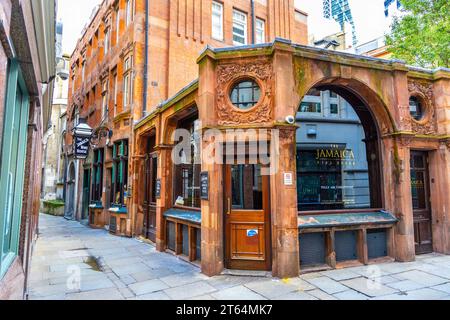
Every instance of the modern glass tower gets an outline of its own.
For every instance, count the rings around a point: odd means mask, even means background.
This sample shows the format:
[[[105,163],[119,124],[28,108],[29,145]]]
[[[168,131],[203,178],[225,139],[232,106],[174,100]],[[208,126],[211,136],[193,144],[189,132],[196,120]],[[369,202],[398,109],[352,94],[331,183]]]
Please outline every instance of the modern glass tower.
[[[344,28],[346,21],[351,25],[352,29],[353,45],[357,45],[357,38],[356,29],[352,15],[348,0],[323,0],[323,9],[324,17],[328,19],[332,19],[339,23],[343,32]]]

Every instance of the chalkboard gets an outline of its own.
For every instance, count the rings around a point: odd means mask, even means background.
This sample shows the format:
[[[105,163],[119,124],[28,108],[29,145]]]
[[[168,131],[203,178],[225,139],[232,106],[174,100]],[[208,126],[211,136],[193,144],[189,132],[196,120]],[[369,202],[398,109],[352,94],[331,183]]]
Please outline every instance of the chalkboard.
[[[161,197],[161,179],[157,179],[156,182],[155,191],[155,195],[157,199],[160,199]]]
[[[204,200],[209,200],[209,177],[208,172],[201,172],[200,177],[200,185],[201,199]]]
[[[80,159],[86,159],[88,156],[89,151],[90,139],[86,137],[83,137],[75,136],[74,147],[74,152],[75,158]]]

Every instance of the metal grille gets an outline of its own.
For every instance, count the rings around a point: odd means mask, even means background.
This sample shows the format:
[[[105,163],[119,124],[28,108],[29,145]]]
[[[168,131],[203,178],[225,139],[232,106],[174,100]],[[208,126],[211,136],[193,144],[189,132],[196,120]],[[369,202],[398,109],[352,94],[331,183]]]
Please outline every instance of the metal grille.
[[[110,218],[110,224],[109,228],[110,232],[115,233],[117,232],[117,221],[116,217],[112,216]]]
[[[388,255],[387,250],[387,233],[386,229],[377,229],[373,230],[367,230],[367,237],[368,255],[369,259],[373,259],[382,257],[386,257]]]
[[[308,233],[306,234],[300,234],[299,238],[300,252],[300,266],[306,266],[321,265],[326,263],[325,256],[325,233]]]
[[[176,234],[175,225],[173,222],[167,221],[167,246],[169,250],[175,251],[176,241]]]
[[[185,225],[183,225],[182,228],[182,242],[183,240],[182,249],[183,255],[189,256],[189,249],[190,245],[189,240],[189,227]]]
[[[358,258],[357,251],[357,231],[346,231],[342,232],[335,232],[335,244],[336,260],[339,262],[344,261],[355,260]]]

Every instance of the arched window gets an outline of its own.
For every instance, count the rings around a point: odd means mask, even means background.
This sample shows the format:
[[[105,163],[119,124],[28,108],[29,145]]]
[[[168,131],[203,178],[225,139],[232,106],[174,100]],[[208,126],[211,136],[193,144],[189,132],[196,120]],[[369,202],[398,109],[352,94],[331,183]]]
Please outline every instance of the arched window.
[[[376,134],[374,133],[375,123],[366,119],[372,119],[368,109],[359,106],[364,104],[358,102],[358,110],[354,109],[346,100],[332,91],[316,89],[306,95],[299,107],[297,117],[300,127],[297,131],[297,180],[298,208],[299,212],[312,211],[341,210],[376,208],[380,207],[379,193],[378,152]],[[320,105],[320,113],[316,107],[315,114],[309,106],[315,104]]]
[[[260,99],[261,95],[261,90],[259,86],[255,81],[249,79],[240,82],[236,84],[233,88],[231,92],[230,98],[233,105],[240,109],[244,110],[249,109],[256,105]]]

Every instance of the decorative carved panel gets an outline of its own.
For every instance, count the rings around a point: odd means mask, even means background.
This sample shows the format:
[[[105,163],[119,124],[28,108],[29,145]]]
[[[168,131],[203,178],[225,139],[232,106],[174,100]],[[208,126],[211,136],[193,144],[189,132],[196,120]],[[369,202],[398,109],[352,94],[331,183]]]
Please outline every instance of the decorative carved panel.
[[[218,113],[218,121],[219,125],[257,124],[270,122],[272,118],[272,85],[273,74],[272,65],[269,60],[260,60],[247,63],[245,62],[233,64],[225,64],[217,66],[217,92],[216,101]],[[229,96],[232,86],[238,79],[252,78],[260,85],[262,94],[259,103],[249,110],[240,110],[232,105]]]
[[[433,88],[433,84],[425,81],[413,80],[408,80],[408,89],[411,96],[416,96],[420,98],[424,105],[422,106],[424,114],[423,120],[417,121],[410,117],[409,119],[411,123],[412,131],[417,134],[422,134],[427,135],[432,134],[436,134],[437,130],[436,118],[434,100]]]

